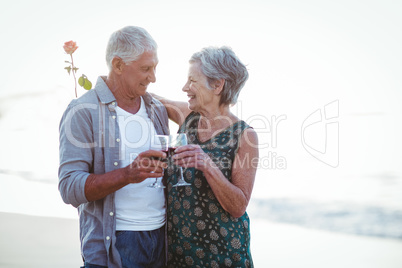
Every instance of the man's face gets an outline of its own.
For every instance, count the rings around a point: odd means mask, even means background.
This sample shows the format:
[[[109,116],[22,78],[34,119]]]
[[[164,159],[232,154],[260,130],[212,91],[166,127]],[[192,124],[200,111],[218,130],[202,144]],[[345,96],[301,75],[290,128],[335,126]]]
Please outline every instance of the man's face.
[[[147,86],[152,82],[153,84],[156,80],[156,67],[158,63],[157,51],[146,51],[141,55],[139,59],[130,63],[125,64],[122,73],[121,78],[122,90],[124,95],[129,98],[135,98],[139,96],[143,96],[146,92]]]

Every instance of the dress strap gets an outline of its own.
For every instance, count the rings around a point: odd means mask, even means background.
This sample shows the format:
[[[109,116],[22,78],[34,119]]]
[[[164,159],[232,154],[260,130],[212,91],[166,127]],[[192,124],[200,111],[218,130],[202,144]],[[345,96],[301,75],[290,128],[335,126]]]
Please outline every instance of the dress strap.
[[[193,131],[197,129],[197,125],[200,117],[200,114],[193,111],[186,117],[186,118],[182,125],[180,127],[178,131],[178,133],[182,133],[191,130]]]

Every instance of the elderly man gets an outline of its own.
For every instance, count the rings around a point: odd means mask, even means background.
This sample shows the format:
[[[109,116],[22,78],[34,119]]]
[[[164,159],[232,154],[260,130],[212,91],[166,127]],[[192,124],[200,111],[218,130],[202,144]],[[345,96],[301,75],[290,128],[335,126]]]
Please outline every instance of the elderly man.
[[[109,76],[98,78],[95,88],[70,103],[61,120],[60,127],[60,148],[59,189],[64,202],[78,208],[80,228],[81,249],[85,267],[163,267],[165,260],[165,198],[163,189],[147,187],[153,182],[161,178],[166,164],[159,160],[167,156],[160,150],[150,150],[152,137],[158,134],[169,134],[167,113],[162,104],[147,93],[147,86],[155,81],[155,71],[158,63],[156,43],[146,30],[139,27],[128,26],[112,34],[107,47],[106,58],[109,69]]]

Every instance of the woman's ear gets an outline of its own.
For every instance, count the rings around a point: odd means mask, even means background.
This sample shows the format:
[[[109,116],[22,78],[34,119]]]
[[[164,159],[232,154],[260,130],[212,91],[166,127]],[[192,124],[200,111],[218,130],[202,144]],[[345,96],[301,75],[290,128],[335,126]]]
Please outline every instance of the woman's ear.
[[[125,64],[121,58],[119,57],[114,57],[112,61],[112,71],[116,73],[117,74],[121,74],[123,70]]]
[[[221,78],[223,79],[219,79],[214,82],[213,87],[214,92],[216,95],[220,95],[220,94],[223,89],[225,83],[225,79]]]

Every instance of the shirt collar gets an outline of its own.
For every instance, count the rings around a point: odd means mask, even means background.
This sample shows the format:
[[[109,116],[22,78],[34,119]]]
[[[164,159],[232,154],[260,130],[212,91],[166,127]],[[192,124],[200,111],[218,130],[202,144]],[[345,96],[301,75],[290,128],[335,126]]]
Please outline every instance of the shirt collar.
[[[106,78],[106,76],[99,76],[96,83],[95,90],[101,102],[102,103],[107,104],[117,100],[116,99],[113,94],[110,90],[105,82]]]
[[[107,77],[105,76],[99,76],[96,83],[95,90],[97,93],[101,102],[105,104],[112,103],[110,102],[116,101],[116,99],[111,91],[108,87],[105,81]],[[153,104],[153,98],[148,92],[143,96],[142,97],[147,108],[148,107],[152,104]]]
[[[142,96],[142,97],[144,101],[147,106],[151,105],[153,103],[153,99],[151,95],[147,92],[146,94]]]

